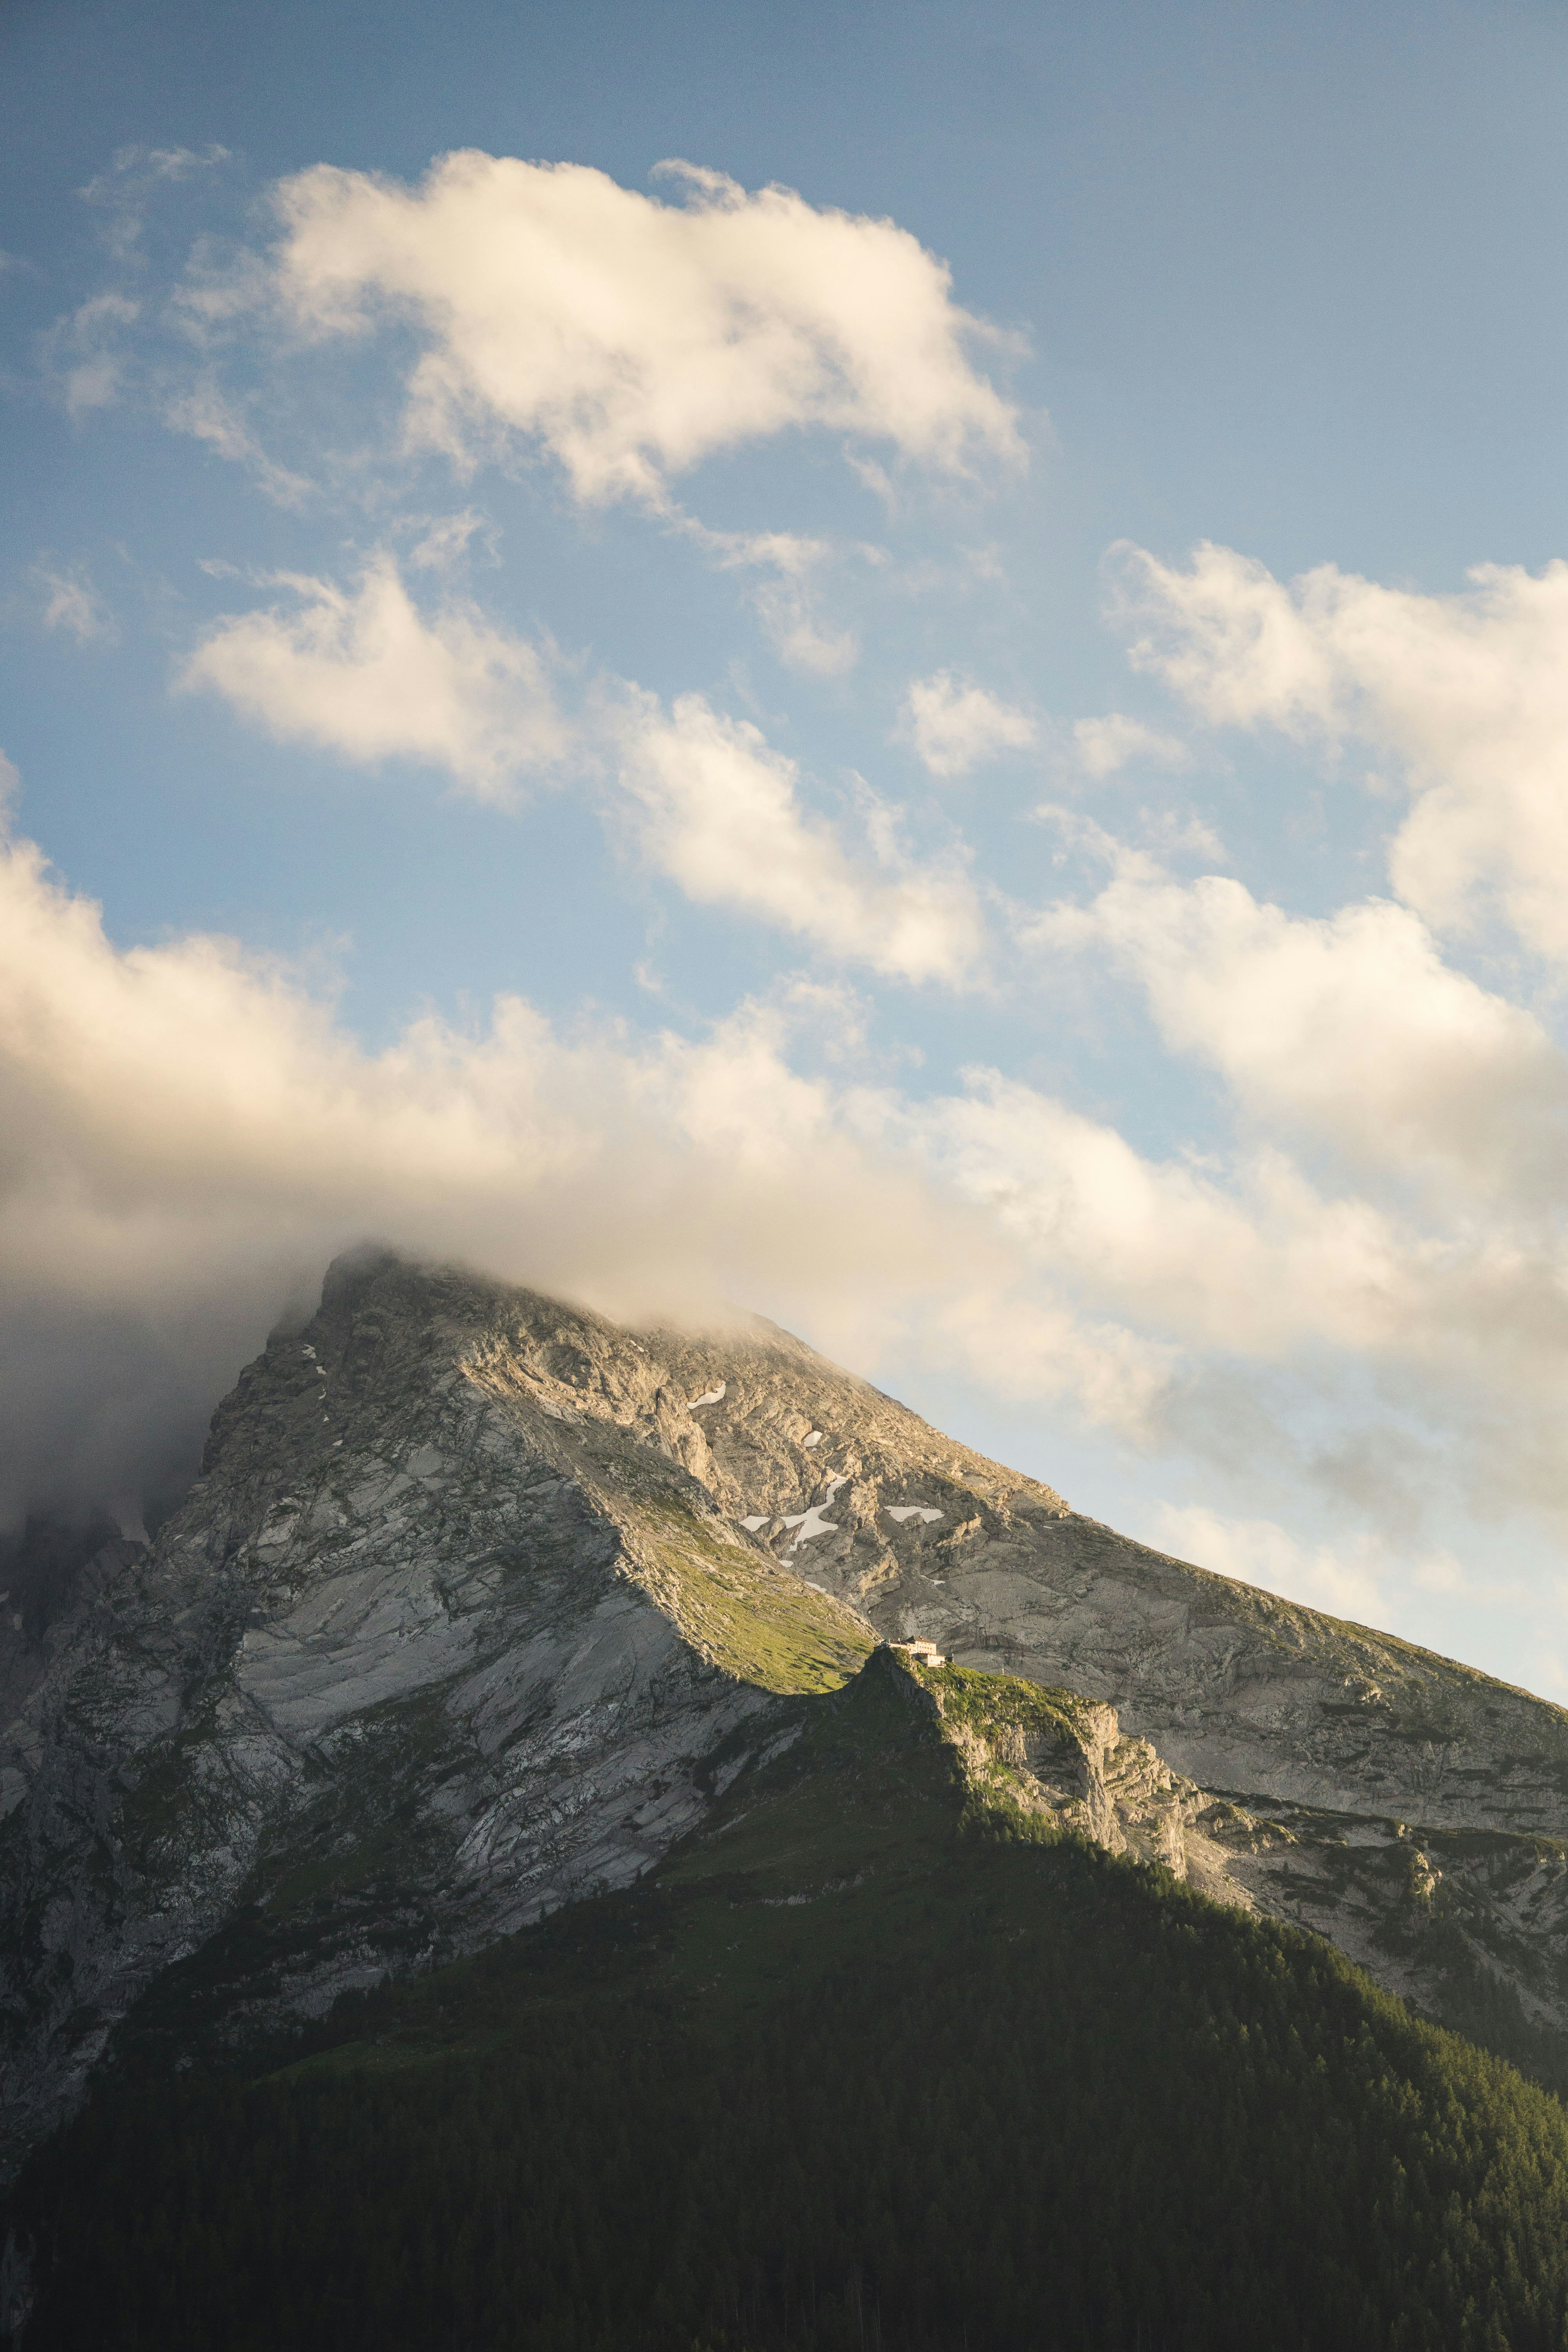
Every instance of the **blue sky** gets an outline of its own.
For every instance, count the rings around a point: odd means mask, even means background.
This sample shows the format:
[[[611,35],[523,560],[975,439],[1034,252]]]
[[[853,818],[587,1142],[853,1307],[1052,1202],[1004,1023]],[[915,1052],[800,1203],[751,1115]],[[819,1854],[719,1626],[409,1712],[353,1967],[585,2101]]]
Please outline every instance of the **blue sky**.
[[[5,751],[17,772],[0,930],[1,1250],[15,1310],[0,1384],[17,1441],[1,1504],[155,1486],[279,1306],[361,1232],[453,1252],[623,1312],[710,1315],[725,1297],[773,1312],[937,1419],[1134,1533],[1565,1696],[1562,977],[1568,940],[1568,607],[1563,500],[1565,21],[1547,7],[713,8],[189,9],[16,6],[4,23]]]

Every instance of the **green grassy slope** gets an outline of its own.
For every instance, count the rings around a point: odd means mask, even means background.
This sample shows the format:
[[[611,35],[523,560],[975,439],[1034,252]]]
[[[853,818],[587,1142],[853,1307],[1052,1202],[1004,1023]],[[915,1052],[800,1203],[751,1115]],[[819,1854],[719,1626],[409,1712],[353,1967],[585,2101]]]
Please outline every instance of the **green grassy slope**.
[[[41,2285],[26,2352],[675,2352],[1063,2350],[1353,2352],[1357,2347],[1527,2352],[1568,2345],[1568,2115],[1501,2063],[1414,2019],[1317,1939],[1211,1906],[1154,1869],[1111,1860],[966,1774],[948,1728],[981,1735],[1025,1712],[1038,1740],[1075,1703],[979,1675],[914,1676],[882,1652],[842,1693],[798,1701],[799,1737],[731,1788],[707,1828],[633,1893],[579,1906],[472,1961],[343,2005],[304,2048],[243,2074],[138,2069],[132,2037],[119,2078],[34,2166],[14,2203]]]

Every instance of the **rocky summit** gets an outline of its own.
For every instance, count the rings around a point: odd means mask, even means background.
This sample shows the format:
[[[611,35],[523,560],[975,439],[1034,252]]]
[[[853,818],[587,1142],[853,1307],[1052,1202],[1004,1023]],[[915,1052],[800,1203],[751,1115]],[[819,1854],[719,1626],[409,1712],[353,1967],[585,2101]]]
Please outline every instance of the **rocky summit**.
[[[130,2032],[194,2047],[322,2012],[342,1994],[471,1951],[584,1895],[630,1885],[697,1826],[736,1779],[799,1736],[801,1699],[850,1682],[879,1643],[925,1643],[955,1664],[1053,1693],[1048,1741],[1016,1708],[949,1727],[966,1771],[1110,1847],[1162,1864],[1215,1899],[1315,1928],[1394,1990],[1557,2084],[1568,2080],[1568,1713],[1404,1642],[1319,1614],[1123,1539],[1042,1486],[967,1450],[773,1326],[754,1319],[710,1336],[626,1328],[560,1302],[458,1271],[364,1252],[334,1265],[311,1322],[274,1337],[216,1412],[200,1476],[149,1545],[102,1537],[48,1612],[7,1611],[0,1673],[15,1712],[1,1755],[5,2159],[11,2165],[76,2104],[96,2066]]]

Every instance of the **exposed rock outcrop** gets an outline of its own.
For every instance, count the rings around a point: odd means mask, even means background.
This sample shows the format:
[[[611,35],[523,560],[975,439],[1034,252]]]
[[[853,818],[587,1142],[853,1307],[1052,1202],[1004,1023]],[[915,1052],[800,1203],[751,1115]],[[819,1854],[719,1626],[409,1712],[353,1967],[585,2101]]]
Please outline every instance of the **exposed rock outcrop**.
[[[216,1413],[201,1477],[156,1542],[96,1594],[9,1731],[12,1807],[0,1839],[5,2059],[0,2101],[13,2148],[68,2105],[116,2021],[155,1979],[189,2016],[321,2008],[343,1988],[484,1941],[589,1888],[633,1878],[700,1817],[712,1787],[706,1759],[747,1723],[762,1739],[783,1693],[835,1686],[872,1645],[865,1625],[729,1526],[679,1458],[698,1434],[679,1385],[635,1339],[618,1338],[619,1381],[580,1409],[589,1374],[563,1309],[482,1282],[374,1260],[335,1267],[310,1328],[273,1340]]]

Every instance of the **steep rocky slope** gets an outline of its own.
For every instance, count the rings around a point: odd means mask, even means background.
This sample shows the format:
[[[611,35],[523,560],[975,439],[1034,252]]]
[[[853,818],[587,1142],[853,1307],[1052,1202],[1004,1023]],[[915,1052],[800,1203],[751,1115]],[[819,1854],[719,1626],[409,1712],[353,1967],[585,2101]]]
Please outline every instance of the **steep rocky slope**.
[[[822,1590],[860,1609],[885,1639],[927,1638],[966,1667],[1021,1676],[1105,1703],[1116,1718],[1104,1750],[1108,1780],[1126,1786],[1143,1825],[1129,1842],[1220,1893],[1321,1930],[1391,1987],[1568,2087],[1568,1712],[1397,1638],[1335,1620],[1152,1550],[1074,1512],[1050,1489],[964,1448],[776,1330],[698,1341],[661,1334],[657,1346],[702,1402],[686,1457],[723,1511]],[[609,1410],[614,1342],[579,1376],[579,1410]]]
[[[68,2107],[117,2021],[137,2002],[188,2032],[325,2006],[342,1989],[479,1945],[586,1891],[633,1880],[694,1824],[726,1780],[788,1732],[792,1696],[836,1688],[881,1637],[929,1637],[963,1664],[1073,1693],[1070,1740],[1046,1755],[1026,1721],[964,1731],[976,1773],[1000,1774],[1107,1843],[1161,1860],[1212,1895],[1317,1926],[1389,1983],[1552,2074],[1568,2051],[1568,1715],[1458,1665],[1165,1558],[1073,1513],[1055,1492],[970,1452],[768,1324],[703,1337],[625,1329],[553,1301],[463,1275],[368,1255],[334,1266],[311,1324],[275,1338],[216,1414],[201,1479],[145,1552],[123,1547],[77,1592],[71,1615],[29,1652],[31,1693],[8,1733],[0,1886],[7,2126],[16,2148]]]
[[[886,1639],[926,1638],[965,1666],[1069,1689],[1114,1710],[1106,1765],[1164,1825],[1133,1842],[1217,1891],[1321,1930],[1390,1986],[1568,2086],[1568,1711],[1394,1637],[1333,1619],[1154,1551],[1070,1510],[1052,1491],[965,1449],[783,1338],[675,1344],[683,1372],[715,1400],[702,1409],[705,1484],[778,1557],[799,1563],[824,1591],[859,1606]],[[811,1467],[800,1462],[791,1409],[812,1421]]]
[[[5,2062],[0,2101],[14,2147],[67,2105],[118,2017],[163,1971],[185,2003],[228,2012],[323,2005],[345,1986],[489,1938],[587,1889],[631,1879],[696,1819],[711,1790],[703,1760],[742,1724],[763,1742],[778,1694],[835,1685],[872,1645],[867,1627],[728,1526],[678,1459],[691,1435],[684,1395],[635,1340],[619,1342],[628,1378],[620,1417],[584,1415],[565,1403],[579,1360],[559,1309],[481,1283],[374,1262],[334,1270],[309,1330],[273,1341],[216,1414],[201,1479],[147,1552],[108,1581],[73,1624],[8,1736],[10,1811],[0,1847]]]

